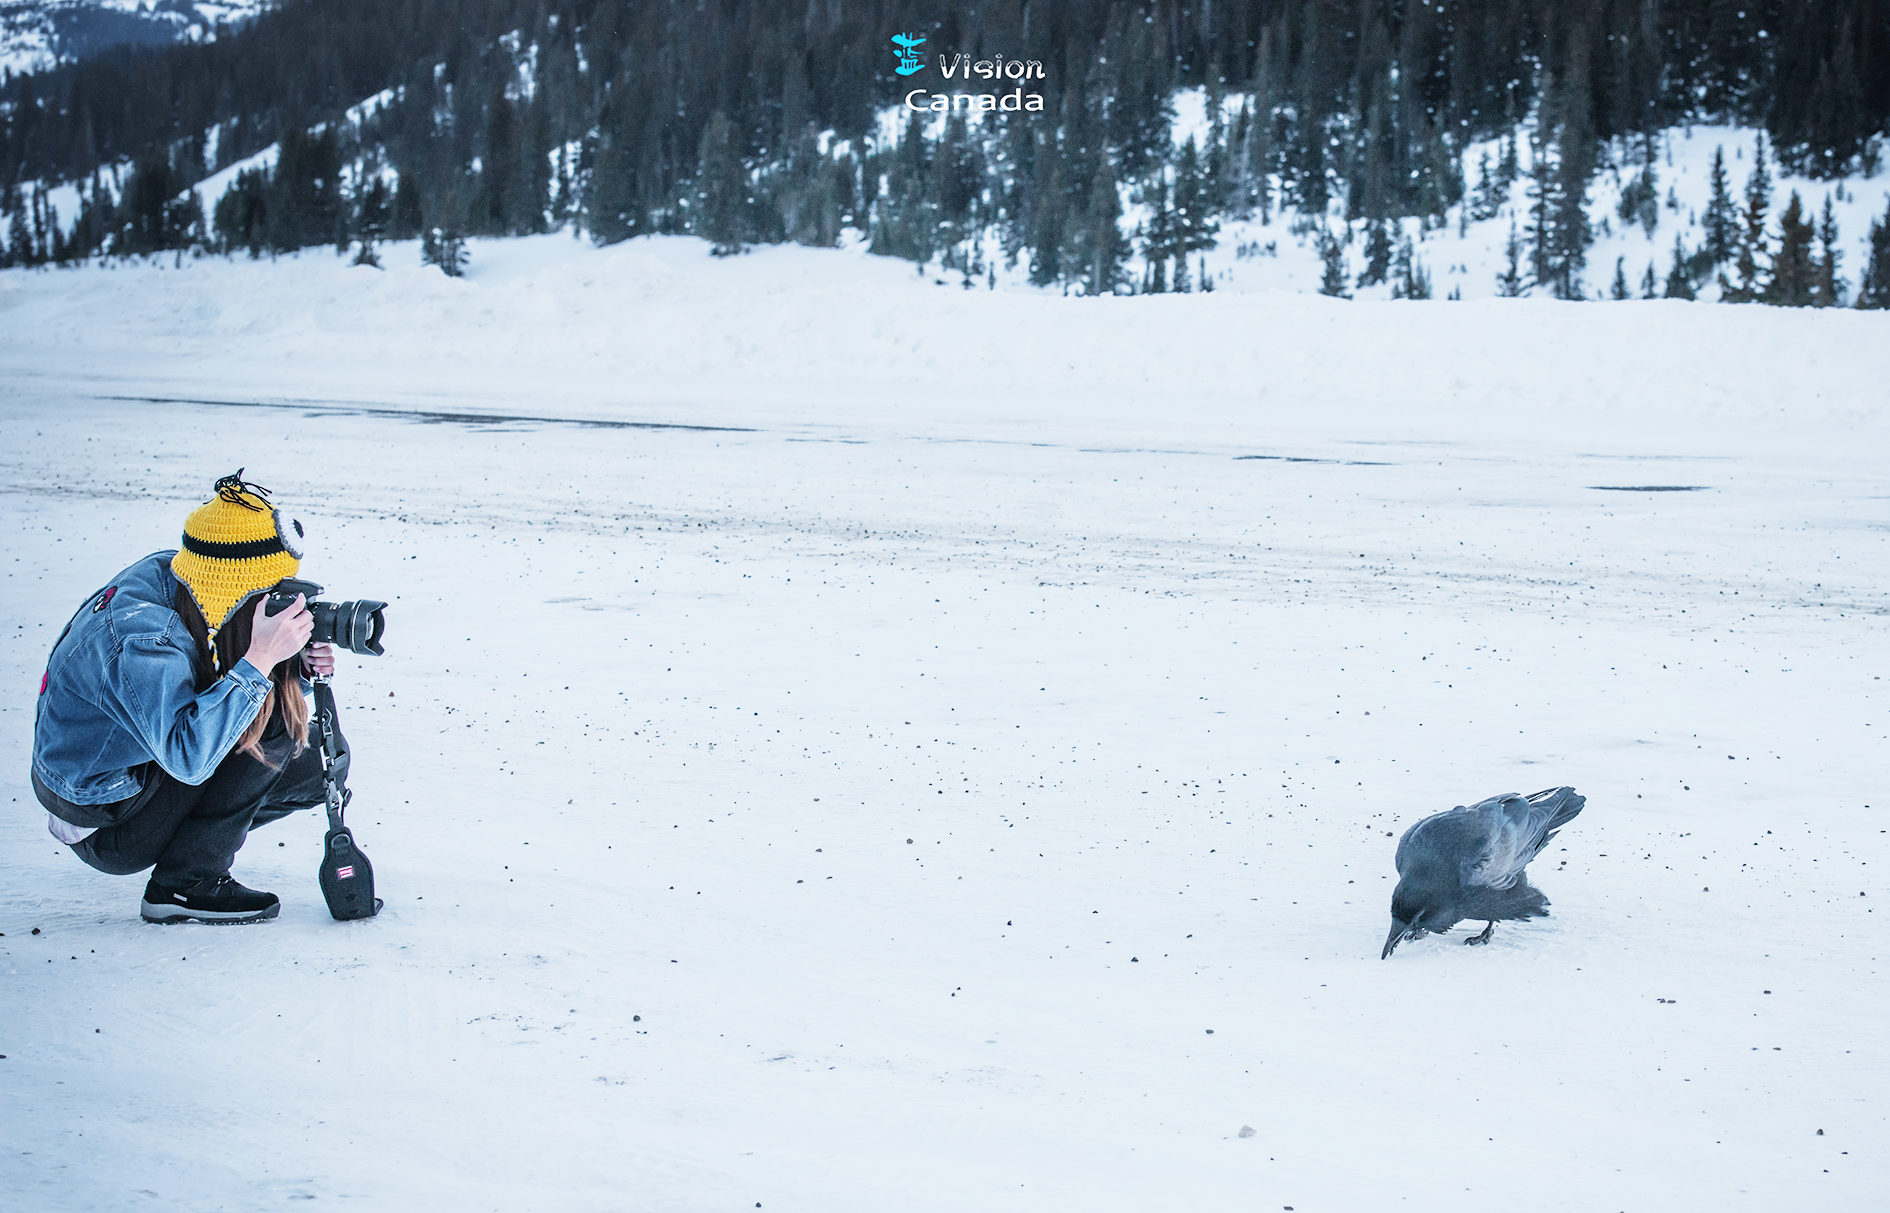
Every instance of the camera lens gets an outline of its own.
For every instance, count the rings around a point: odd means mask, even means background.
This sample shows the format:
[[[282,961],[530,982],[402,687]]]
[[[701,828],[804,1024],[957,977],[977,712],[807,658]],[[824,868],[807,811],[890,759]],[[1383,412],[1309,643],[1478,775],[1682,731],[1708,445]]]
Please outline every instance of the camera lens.
[[[383,611],[386,603],[370,600],[360,600],[340,603],[311,602],[307,604],[314,621],[310,639],[315,643],[331,643],[356,654],[381,656],[385,654],[381,642],[385,625]]]

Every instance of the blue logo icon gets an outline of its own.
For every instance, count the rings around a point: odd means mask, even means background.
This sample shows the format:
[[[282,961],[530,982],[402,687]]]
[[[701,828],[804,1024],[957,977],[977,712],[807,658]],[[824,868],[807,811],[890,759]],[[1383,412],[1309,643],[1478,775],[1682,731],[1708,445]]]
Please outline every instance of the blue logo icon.
[[[892,36],[890,40],[897,48],[895,52],[900,61],[900,66],[894,70],[902,76],[910,76],[922,70],[925,65],[921,62],[918,46],[926,41],[926,38],[913,34],[902,33]]]

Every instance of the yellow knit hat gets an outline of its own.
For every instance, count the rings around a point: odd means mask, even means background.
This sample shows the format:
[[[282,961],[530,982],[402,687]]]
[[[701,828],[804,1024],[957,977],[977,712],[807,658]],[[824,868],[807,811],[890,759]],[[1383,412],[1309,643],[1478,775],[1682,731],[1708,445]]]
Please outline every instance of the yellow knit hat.
[[[267,501],[269,490],[244,482],[241,470],[215,482],[216,497],[191,512],[185,522],[181,548],[171,562],[172,571],[190,591],[212,633],[222,629],[243,599],[297,574],[303,551],[301,523],[285,516]]]

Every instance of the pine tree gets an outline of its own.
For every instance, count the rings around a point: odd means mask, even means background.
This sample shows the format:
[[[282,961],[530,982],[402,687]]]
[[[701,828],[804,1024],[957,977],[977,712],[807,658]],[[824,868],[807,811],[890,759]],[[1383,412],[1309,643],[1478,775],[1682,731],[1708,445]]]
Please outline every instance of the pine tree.
[[[470,258],[462,235],[456,230],[434,227],[422,235],[422,264],[437,265],[446,276],[453,278],[461,277]]]
[[[1327,149],[1327,133],[1324,122],[1311,122],[1302,120],[1293,127],[1302,139],[1296,150],[1300,161],[1293,185],[1299,199],[1299,209],[1306,214],[1324,215],[1331,199],[1331,188],[1328,180],[1329,164]]]
[[[167,157],[161,154],[153,154],[139,161],[134,167],[120,199],[113,251],[121,256],[134,256],[188,247],[197,203],[196,194],[185,190],[186,184],[173,169]]]
[[[27,225],[26,208],[16,200],[8,226],[8,265],[29,266],[35,262],[32,237]]]
[[[214,206],[213,220],[219,248],[227,254],[241,247],[247,250],[252,258],[258,257],[268,247],[271,197],[266,169],[241,170]]]
[[[1597,149],[1589,124],[1585,83],[1585,57],[1571,53],[1571,75],[1558,80],[1552,77],[1545,82],[1536,130],[1530,175],[1530,251],[1535,284],[1548,287],[1557,298],[1576,300],[1585,298],[1580,277],[1593,236],[1586,210],[1586,197]]]
[[[63,266],[68,264],[71,252],[70,244],[59,221],[57,207],[49,202],[46,207],[49,236],[49,246],[45,254],[46,259]]]
[[[1525,286],[1520,267],[1523,248],[1513,217],[1505,250],[1507,265],[1505,272],[1497,277],[1498,296],[1509,298],[1520,297],[1524,292]]]
[[[751,237],[749,175],[743,160],[740,133],[731,119],[718,109],[703,129],[698,156],[695,196],[691,212],[691,231],[711,242],[711,255],[718,257],[741,254]]]
[[[339,139],[332,123],[313,135],[292,126],[280,138],[277,162],[269,178],[269,201],[267,209],[268,247],[280,253],[345,240],[344,210],[341,193],[341,161]]]
[[[1664,298],[1692,300],[1696,297],[1689,259],[1684,251],[1679,233],[1675,234],[1672,265],[1667,276],[1664,289]]]
[[[1333,297],[1350,299],[1350,295],[1346,288],[1347,277],[1342,247],[1337,239],[1322,222],[1317,239],[1317,247],[1322,260],[1322,276],[1319,294]]]
[[[1357,285],[1361,289],[1387,282],[1393,254],[1393,227],[1388,219],[1380,219],[1366,223],[1367,238],[1364,253],[1365,265],[1358,278]]]
[[[884,191],[872,188],[871,250],[875,255],[901,257],[922,265],[930,261],[937,232],[933,206],[927,196],[929,148],[920,114],[911,113],[900,141],[869,164],[869,181],[884,177]],[[1032,283],[1042,287],[1062,278],[1060,256],[1067,204],[1065,197],[1065,164],[1056,149],[1054,135],[1039,132],[1029,136],[1045,140],[1034,166],[1038,175],[1032,186],[1025,230],[1019,244],[1034,250]]]
[[[1868,239],[1869,251],[1860,278],[1856,307],[1863,309],[1890,309],[1890,206],[1887,206],[1883,220],[1872,219]]]
[[[1097,157],[1098,162],[1089,201],[1090,243],[1084,294],[1092,296],[1116,294],[1125,283],[1125,264],[1129,251],[1119,228],[1121,209],[1116,177],[1107,151]]]
[[[1391,290],[1391,298],[1395,300],[1408,297],[1408,291],[1413,278],[1414,255],[1412,241],[1408,235],[1401,235],[1396,245],[1390,272]]]
[[[1660,285],[1653,262],[1650,261],[1641,281],[1641,299],[1646,300],[1651,300],[1659,297]]]
[[[1755,147],[1755,164],[1745,190],[1746,202],[1737,244],[1735,267],[1738,278],[1736,282],[1729,281],[1723,271],[1720,276],[1721,302],[1738,303],[1754,302],[1760,298],[1763,288],[1760,282],[1760,259],[1767,256],[1767,241],[1765,233],[1766,212],[1769,206],[1770,176],[1765,162],[1764,137],[1761,133]]]
[[[1769,206],[1770,189],[1772,180],[1768,166],[1765,137],[1762,132],[1755,137],[1755,153],[1754,166],[1746,184],[1745,191],[1748,213],[1755,210],[1763,213]]]
[[[1587,213],[1587,190],[1595,170],[1596,140],[1587,118],[1585,78],[1578,73],[1572,77],[1562,103],[1564,118],[1559,131],[1556,160],[1558,214],[1555,218],[1555,289],[1557,297],[1568,301],[1585,298],[1580,277],[1594,235]]]
[[[1055,154],[1054,140],[1046,137],[1042,155],[1036,165],[1039,176],[1029,209],[1026,245],[1031,251],[1028,279],[1033,286],[1043,287],[1051,285],[1062,279],[1064,269],[1062,255],[1064,231],[1071,218],[1064,194],[1065,167],[1060,157]]]
[[[1848,285],[1838,272],[1842,252],[1837,248],[1839,235],[1834,215],[1831,194],[1826,194],[1818,230],[1821,253],[1817,263],[1817,271],[1813,302],[1816,307],[1843,307]]]
[[[1722,147],[1716,148],[1711,175],[1711,200],[1700,220],[1705,238],[1703,248],[1710,256],[1715,268],[1732,259],[1737,249],[1739,226],[1738,214],[1730,195]]]
[[[969,272],[969,247],[976,225],[976,213],[984,185],[984,155],[961,115],[949,116],[940,138],[935,144],[928,168],[927,195],[933,204],[931,217],[937,233],[936,242],[945,248],[944,263],[949,264],[956,256],[959,269]],[[1091,241],[1092,249],[1099,248],[1100,228]],[[1092,188],[1091,199],[1096,200],[1096,191]],[[1092,277],[1096,266],[1089,266]]]
[[[30,264],[39,265],[51,259],[51,243],[48,233],[48,215],[49,207],[46,201],[46,190],[43,184],[34,190],[32,211],[33,217]],[[52,226],[56,231],[56,222]]]
[[[1174,205],[1177,255],[1182,257],[1216,247],[1219,223],[1213,216],[1214,206],[1210,179],[1203,166],[1192,135],[1177,153],[1174,172]]]
[[[1650,239],[1659,220],[1659,200],[1654,165],[1651,156],[1640,173],[1623,186],[1617,208],[1617,214],[1626,223],[1639,223]]]
[[[1506,195],[1507,187],[1520,178],[1520,173],[1517,147],[1513,128],[1505,134],[1501,156],[1498,167],[1498,187]]]
[[[588,187],[582,200],[582,224],[594,243],[604,247],[656,229],[651,215],[644,210],[646,183],[640,172],[645,162],[638,148],[638,116],[630,99],[615,93],[605,103],[593,132],[584,142],[581,153],[589,167]],[[397,191],[395,206],[397,216],[402,202]],[[408,175],[403,173],[400,184],[404,190]]]
[[[394,240],[408,240],[419,236],[424,226],[424,222],[419,193],[411,173],[403,172],[399,174],[388,219],[387,238]]]
[[[1769,278],[1761,297],[1763,302],[1781,306],[1801,307],[1813,304],[1818,270],[1812,248],[1815,237],[1815,227],[1804,218],[1800,195],[1794,190],[1780,220],[1780,242],[1777,252],[1772,257]]]
[[[390,196],[384,179],[376,173],[368,184],[357,189],[354,222],[354,229],[364,243],[371,243],[382,239],[387,230],[390,207]]]
[[[1144,287],[1145,293],[1165,293],[1168,289],[1168,261],[1176,255],[1178,243],[1176,217],[1169,201],[1169,186],[1160,174],[1142,190],[1141,200],[1149,209],[1149,219],[1143,227],[1142,250],[1148,269]]]
[[[1534,144],[1527,196],[1530,200],[1529,221],[1527,230],[1533,282],[1546,285],[1553,280],[1554,217],[1559,213],[1557,201],[1557,178],[1545,145]]]
[[[1539,147],[1532,168],[1532,257],[1536,284],[1548,286],[1557,298],[1568,300],[1584,299],[1581,276],[1593,235],[1586,211],[1586,194],[1595,150],[1584,123],[1574,122],[1559,127],[1555,154],[1549,154],[1546,145]]]
[[[1407,239],[1402,245],[1398,260],[1400,264],[1400,278],[1393,288],[1393,297],[1411,300],[1427,300],[1433,297],[1431,277],[1416,257]]]
[[[1506,200],[1507,184],[1500,176],[1492,177],[1490,155],[1487,150],[1480,154],[1477,182],[1468,211],[1470,217],[1481,222],[1495,217]]]
[[[170,211],[176,242],[173,247],[180,250],[193,247],[205,251],[213,246],[214,238],[202,194],[193,188],[187,190],[181,197],[173,201]],[[87,208],[82,208],[82,219],[86,212]]]
[[[1621,256],[1617,260],[1614,277],[1610,289],[1610,297],[1617,302],[1632,298],[1630,293],[1624,270],[1625,257]]]

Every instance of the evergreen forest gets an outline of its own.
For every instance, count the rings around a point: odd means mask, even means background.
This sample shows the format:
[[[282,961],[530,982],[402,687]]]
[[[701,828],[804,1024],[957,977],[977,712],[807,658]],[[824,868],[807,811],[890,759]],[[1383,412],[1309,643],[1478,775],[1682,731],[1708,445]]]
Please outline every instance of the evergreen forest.
[[[1890,4],[1877,0],[1000,0],[954,4],[857,0],[290,0],[198,44],[123,46],[62,67],[0,80],[0,265],[44,264],[192,249],[259,256],[328,244],[371,264],[378,241],[424,237],[429,260],[456,274],[466,238],[572,230],[604,245],[646,233],[697,234],[722,255],[770,241],[833,246],[848,228],[867,233],[873,252],[981,276],[999,259],[1039,284],[1086,295],[1186,288],[1189,254],[1213,245],[1220,222],[1291,212],[1363,223],[1371,267],[1393,272],[1392,221],[1484,211],[1513,185],[1527,197],[1529,224],[1512,239],[1515,287],[1579,299],[1590,183],[1603,166],[1653,162],[1656,133],[1687,122],[1724,122],[1765,132],[1754,170],[1818,179],[1877,173],[1890,112]],[[1772,221],[1769,191],[1719,179],[1700,247],[1678,247],[1661,293],[1682,297],[1717,275],[1729,300],[1833,304],[1831,235],[1794,202]],[[1858,305],[1890,306],[1890,214],[1859,271]],[[969,101],[941,112],[904,103],[915,87],[937,94],[1036,94],[1040,110]],[[1173,144],[1174,97],[1203,89],[1209,125],[1200,138]],[[274,160],[236,173],[217,197],[201,201],[191,185],[274,147]],[[76,186],[76,214],[50,214],[49,188]],[[1504,150],[1466,171],[1465,149],[1494,139]],[[995,78],[966,77],[972,64],[997,65]],[[1041,73],[1003,75],[1021,60]]]

